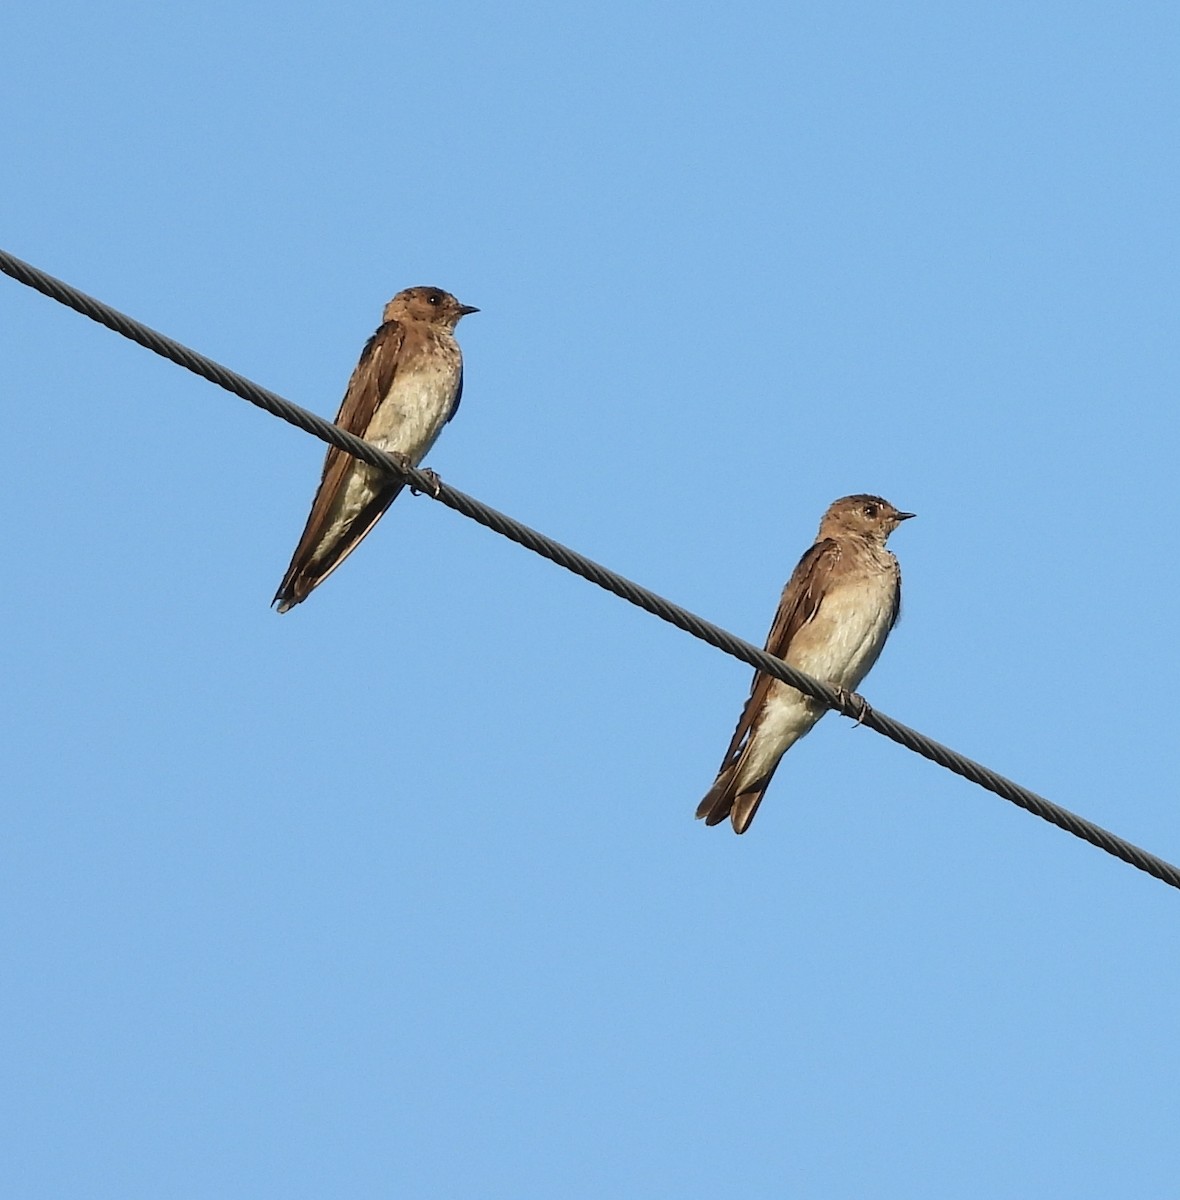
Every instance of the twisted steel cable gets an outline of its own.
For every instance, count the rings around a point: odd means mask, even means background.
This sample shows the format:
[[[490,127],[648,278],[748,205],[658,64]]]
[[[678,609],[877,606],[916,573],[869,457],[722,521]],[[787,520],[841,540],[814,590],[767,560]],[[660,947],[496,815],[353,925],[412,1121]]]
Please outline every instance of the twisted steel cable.
[[[786,683],[899,744],[1179,890],[1179,868],[870,707],[860,695],[839,693],[738,637],[573,550],[418,469],[406,467],[371,444],[12,255],[0,249],[0,269],[9,276],[316,437],[391,475],[465,516],[722,651]]]

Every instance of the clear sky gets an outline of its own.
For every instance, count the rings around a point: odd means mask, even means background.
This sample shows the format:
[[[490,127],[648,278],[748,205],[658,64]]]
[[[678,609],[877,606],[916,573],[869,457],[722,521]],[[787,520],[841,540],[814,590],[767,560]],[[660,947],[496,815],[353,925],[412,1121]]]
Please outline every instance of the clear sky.
[[[333,579],[284,618],[267,607],[304,522],[323,445],[15,283],[0,278],[0,367],[6,449],[0,920],[0,1192],[19,1198],[587,1197],[1175,1197],[1180,1086],[1180,894],[845,720],[831,716],[789,754],[748,836],[694,822],[748,690],[749,669],[430,502],[405,495]],[[483,311],[462,323],[466,398],[428,462],[445,479],[761,644],[783,583],[833,498],[871,490],[920,515],[892,538],[905,578],[905,614],[863,693],[884,710],[1171,860],[1180,860],[1177,646],[1180,9],[1173,3],[350,4],[14,3],[1,9],[0,245],[328,417],[387,298],[409,284],[441,285]]]

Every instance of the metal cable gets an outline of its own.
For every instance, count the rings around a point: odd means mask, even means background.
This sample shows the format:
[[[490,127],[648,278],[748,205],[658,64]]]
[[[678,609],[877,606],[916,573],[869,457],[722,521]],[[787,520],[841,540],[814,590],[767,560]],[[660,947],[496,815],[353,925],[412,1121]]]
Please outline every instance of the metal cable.
[[[0,249],[0,271],[328,443],[392,475],[456,511],[726,653],[786,683],[907,748],[1166,883],[1180,890],[1179,868],[873,709],[859,695],[842,695],[742,639],[420,470],[406,468],[371,444],[30,265]]]

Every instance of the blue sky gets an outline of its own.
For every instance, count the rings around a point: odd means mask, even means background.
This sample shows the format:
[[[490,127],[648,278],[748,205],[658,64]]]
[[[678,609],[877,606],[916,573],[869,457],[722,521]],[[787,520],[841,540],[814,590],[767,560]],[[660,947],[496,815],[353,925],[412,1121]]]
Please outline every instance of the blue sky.
[[[828,718],[787,757],[747,837],[693,822],[749,687],[748,669],[422,498],[403,497],[333,579],[282,619],[267,607],[301,529],[322,462],[322,445],[9,280],[0,280],[0,356],[6,415],[5,725],[0,840],[0,1104],[5,1195],[40,1197],[980,1197],[1175,1194],[1180,900],[1165,886],[842,719]],[[1176,637],[1179,12],[1167,4],[501,5],[27,4],[5,6],[0,245],[329,417],[385,301],[404,285],[439,284],[483,311],[464,322],[465,404],[428,461],[446,479],[760,644],[786,578],[832,498],[871,490],[920,515],[892,539],[905,575],[905,615],[863,691],[878,707],[1169,859],[1180,860],[1171,684],[1180,663]]]

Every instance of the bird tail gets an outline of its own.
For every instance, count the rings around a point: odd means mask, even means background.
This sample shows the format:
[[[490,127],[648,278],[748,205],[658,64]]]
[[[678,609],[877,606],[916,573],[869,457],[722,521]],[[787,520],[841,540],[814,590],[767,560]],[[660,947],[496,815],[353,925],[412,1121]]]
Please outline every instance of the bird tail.
[[[322,528],[317,523],[314,509],[290,563],[272,603],[281,615],[300,603],[342,563],[370,531],[402,489],[403,485],[396,484],[381,492],[370,501],[350,523],[343,535],[326,545],[321,544]]]
[[[740,835],[747,830],[755,815],[770,782],[769,776],[740,792],[735,791],[740,764],[740,759],[720,773],[714,784],[697,808],[696,817],[704,820],[708,826],[717,825],[729,817],[735,832]]]

